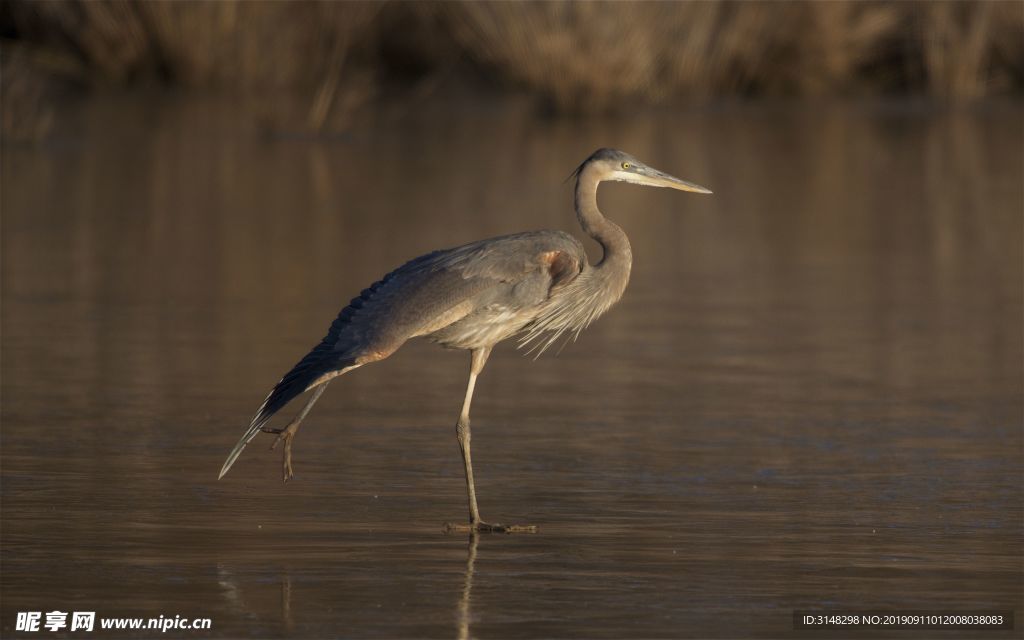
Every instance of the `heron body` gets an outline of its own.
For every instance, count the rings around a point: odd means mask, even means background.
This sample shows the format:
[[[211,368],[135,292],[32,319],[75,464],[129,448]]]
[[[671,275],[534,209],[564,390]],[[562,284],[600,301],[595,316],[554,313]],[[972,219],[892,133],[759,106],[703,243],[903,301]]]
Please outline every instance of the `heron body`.
[[[632,256],[629,240],[621,228],[603,216],[596,203],[599,182],[613,180],[705,193],[710,191],[653,169],[621,151],[600,148],[576,170],[575,207],[581,227],[603,247],[603,258],[591,265],[581,243],[566,232],[549,230],[511,234],[430,253],[409,261],[360,293],[339,313],[325,337],[276,384],[220,471],[222,478],[247,444],[261,431],[275,432],[284,444],[284,477],[291,478],[291,442],[300,424],[330,380],[363,365],[386,358],[410,338],[423,337],[449,348],[469,350],[472,354],[470,378],[463,407],[456,429],[466,473],[471,530],[507,530],[500,525],[488,525],[479,518],[471,463],[469,411],[476,380],[494,344],[517,335],[521,346],[541,352],[563,335],[576,335],[620,299],[630,279]],[[282,429],[266,429],[269,419],[299,394],[314,391],[298,416]]]

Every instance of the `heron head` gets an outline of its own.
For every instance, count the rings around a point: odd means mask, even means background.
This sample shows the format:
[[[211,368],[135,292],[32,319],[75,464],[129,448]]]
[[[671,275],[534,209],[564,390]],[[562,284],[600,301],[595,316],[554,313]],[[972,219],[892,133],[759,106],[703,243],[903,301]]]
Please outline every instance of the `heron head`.
[[[648,186],[673,188],[679,190],[704,194],[712,194],[709,189],[680,179],[648,166],[627,153],[618,150],[603,148],[591,155],[580,167],[576,172],[579,173],[589,166],[593,166],[598,172],[599,180],[619,181]]]

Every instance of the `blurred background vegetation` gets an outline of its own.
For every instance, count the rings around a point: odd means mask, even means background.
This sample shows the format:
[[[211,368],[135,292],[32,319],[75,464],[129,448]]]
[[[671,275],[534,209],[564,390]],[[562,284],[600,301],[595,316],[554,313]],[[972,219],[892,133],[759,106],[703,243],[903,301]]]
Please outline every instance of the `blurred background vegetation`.
[[[92,89],[151,85],[250,93],[259,118],[318,131],[350,122],[354,113],[454,86],[529,95],[542,107],[560,113],[621,111],[652,103],[704,102],[721,98],[915,96],[965,103],[996,95],[1020,95],[1024,86],[1024,3],[1015,1],[935,2],[518,2],[169,2],[122,0],[18,1],[1,3],[3,123],[5,135],[32,139],[46,134],[61,99]]]

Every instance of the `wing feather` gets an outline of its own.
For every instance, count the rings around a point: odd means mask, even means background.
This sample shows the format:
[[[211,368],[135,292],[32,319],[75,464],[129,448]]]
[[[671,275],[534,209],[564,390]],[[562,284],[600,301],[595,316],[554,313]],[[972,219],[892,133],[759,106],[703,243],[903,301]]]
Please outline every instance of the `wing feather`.
[[[582,245],[569,234],[555,231],[541,231],[510,235],[425,254],[397,268],[353,298],[340,312],[321,341],[308,353],[277,383],[253,418],[250,428],[252,436],[279,410],[326,375],[388,356],[410,338],[433,331],[464,318],[489,299],[487,294],[499,284],[514,284],[541,268],[552,267],[554,282],[569,281],[585,258]],[[549,266],[539,256],[552,251],[560,256]]]

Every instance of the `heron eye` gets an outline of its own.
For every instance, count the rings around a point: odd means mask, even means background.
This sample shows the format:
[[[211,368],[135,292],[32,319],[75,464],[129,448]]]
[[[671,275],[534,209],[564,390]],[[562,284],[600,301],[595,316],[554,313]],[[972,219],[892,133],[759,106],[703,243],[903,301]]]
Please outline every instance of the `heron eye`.
[[[628,162],[623,162],[621,166],[622,166],[623,169],[627,169],[628,170],[631,166],[632,165]]]

